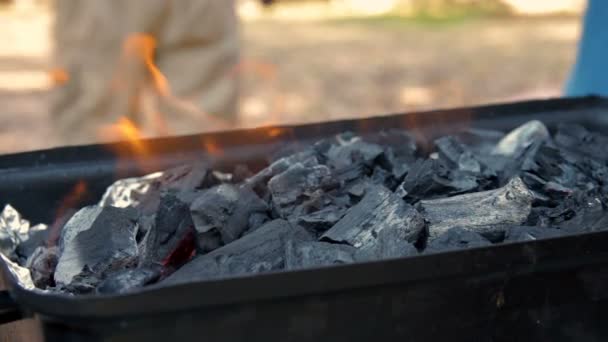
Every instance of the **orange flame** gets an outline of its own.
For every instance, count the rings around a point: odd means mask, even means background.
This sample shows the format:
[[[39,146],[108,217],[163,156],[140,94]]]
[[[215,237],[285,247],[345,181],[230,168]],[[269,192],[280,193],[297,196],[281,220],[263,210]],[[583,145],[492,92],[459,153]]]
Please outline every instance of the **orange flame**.
[[[51,80],[51,83],[55,86],[61,86],[67,83],[70,79],[69,75],[66,70],[59,68],[55,68],[49,71],[49,76]]]

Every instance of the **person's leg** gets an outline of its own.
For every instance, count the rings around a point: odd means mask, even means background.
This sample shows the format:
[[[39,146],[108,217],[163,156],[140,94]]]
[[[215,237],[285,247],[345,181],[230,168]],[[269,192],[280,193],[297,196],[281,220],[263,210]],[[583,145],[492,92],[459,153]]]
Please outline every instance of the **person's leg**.
[[[572,70],[570,78],[566,86],[565,93],[569,96],[578,96],[594,94],[608,96],[608,14],[608,1],[602,0],[589,0],[587,9],[584,18],[583,31],[579,44],[577,60]]]

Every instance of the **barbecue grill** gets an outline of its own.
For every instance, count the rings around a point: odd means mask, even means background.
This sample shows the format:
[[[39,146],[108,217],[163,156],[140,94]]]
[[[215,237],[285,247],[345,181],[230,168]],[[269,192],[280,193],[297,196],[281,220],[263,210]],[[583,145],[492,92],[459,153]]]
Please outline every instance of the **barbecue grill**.
[[[0,322],[6,323],[29,317],[38,318],[45,341],[164,341],[175,338],[184,341],[208,340],[300,341],[321,340],[336,341],[391,340],[434,341],[438,340],[531,341],[607,340],[608,328],[601,319],[606,313],[608,274],[608,232],[595,232],[551,239],[491,246],[436,254],[315,269],[281,272],[192,283],[160,288],[145,288],[135,293],[123,295],[87,295],[75,297],[31,291],[20,287],[5,263],[1,264],[3,280],[8,288],[0,294]],[[559,123],[575,123],[608,133],[608,99],[588,97],[584,98],[545,100],[405,114],[274,128],[272,135],[267,128],[157,139],[146,141],[152,152],[143,157],[134,153],[128,143],[70,147],[0,156],[0,205],[9,203],[32,221],[51,222],[64,203],[65,198],[79,181],[87,184],[88,195],[71,204],[75,207],[95,203],[114,180],[156,169],[161,170],[189,161],[204,159],[216,168],[229,170],[236,164],[245,163],[252,169],[259,169],[267,163],[267,156],[289,144],[304,144],[345,131],[355,131],[362,135],[386,128],[402,127],[414,130],[421,143],[470,127],[509,130],[532,119],[540,120],[550,128]],[[202,148],[205,141],[211,141],[223,151],[211,155]]]

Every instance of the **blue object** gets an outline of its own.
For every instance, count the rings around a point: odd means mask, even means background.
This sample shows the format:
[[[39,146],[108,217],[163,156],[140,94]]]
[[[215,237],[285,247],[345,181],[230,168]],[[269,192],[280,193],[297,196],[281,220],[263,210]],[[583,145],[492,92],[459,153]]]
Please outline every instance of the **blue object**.
[[[566,96],[578,96],[594,94],[599,95],[608,96],[608,0],[589,0],[586,12],[584,18],[583,30],[581,39],[579,43],[577,60],[574,66],[565,90]]]

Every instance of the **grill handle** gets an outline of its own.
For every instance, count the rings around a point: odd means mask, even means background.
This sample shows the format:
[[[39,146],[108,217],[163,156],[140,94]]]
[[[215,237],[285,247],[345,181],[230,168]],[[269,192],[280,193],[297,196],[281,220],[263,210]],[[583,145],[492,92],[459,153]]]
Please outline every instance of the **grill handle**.
[[[4,290],[0,292],[0,325],[20,320],[25,318],[26,316],[21,310],[17,303],[11,295],[9,291]]]

